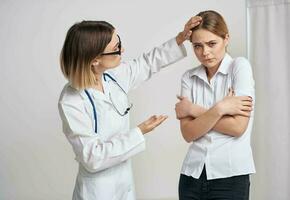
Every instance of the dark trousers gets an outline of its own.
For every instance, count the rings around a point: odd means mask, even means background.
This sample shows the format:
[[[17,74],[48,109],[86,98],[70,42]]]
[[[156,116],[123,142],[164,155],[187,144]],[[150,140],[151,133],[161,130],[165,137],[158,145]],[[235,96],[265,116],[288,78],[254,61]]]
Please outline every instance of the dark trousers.
[[[181,174],[179,182],[179,200],[249,200],[249,188],[250,186],[249,175],[244,175],[236,176],[228,178],[224,178],[211,180],[207,180],[205,166],[199,179],[196,179],[192,177]]]

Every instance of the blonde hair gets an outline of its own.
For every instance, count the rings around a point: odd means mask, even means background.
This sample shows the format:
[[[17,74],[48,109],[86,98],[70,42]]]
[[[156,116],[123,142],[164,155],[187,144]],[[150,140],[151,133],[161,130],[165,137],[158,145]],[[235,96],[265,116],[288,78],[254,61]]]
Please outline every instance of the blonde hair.
[[[60,60],[61,69],[63,74],[67,79],[73,87],[79,90],[89,88],[96,84],[96,79],[91,67],[92,61],[103,52],[110,41],[111,41],[114,30],[113,26],[107,22],[103,21],[84,21],[75,24],[68,30],[63,47],[61,51]]]
[[[192,29],[192,33],[193,32],[199,29],[204,29],[211,32],[216,35],[224,39],[225,39],[229,32],[225,21],[223,17],[217,12],[212,10],[207,10],[209,11],[203,11],[197,14],[196,16],[198,16],[202,17],[202,22],[197,26]]]

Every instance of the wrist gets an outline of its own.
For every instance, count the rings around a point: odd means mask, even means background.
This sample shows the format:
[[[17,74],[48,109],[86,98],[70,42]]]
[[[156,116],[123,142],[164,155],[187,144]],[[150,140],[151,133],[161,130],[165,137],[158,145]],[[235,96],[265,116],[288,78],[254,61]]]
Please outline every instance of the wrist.
[[[182,32],[180,32],[176,37],[176,41],[178,45],[178,46],[182,44],[184,42],[182,34]]]
[[[195,108],[194,104],[192,104],[190,110],[189,111],[189,115],[192,117],[196,118],[198,115],[198,114]]]
[[[214,109],[217,114],[221,117],[222,116],[226,114],[224,113],[222,107],[221,102],[217,102],[219,103],[215,104]]]

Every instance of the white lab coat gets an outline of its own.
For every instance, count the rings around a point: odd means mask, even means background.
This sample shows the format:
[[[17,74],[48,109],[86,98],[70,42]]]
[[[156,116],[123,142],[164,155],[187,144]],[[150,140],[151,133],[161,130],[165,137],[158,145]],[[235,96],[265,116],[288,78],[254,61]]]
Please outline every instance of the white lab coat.
[[[79,91],[72,88],[69,84],[65,85],[59,100],[59,110],[63,125],[63,131],[71,145],[75,154],[76,160],[79,164],[79,168],[73,195],[73,200],[135,200],[135,195],[133,178],[130,160],[131,157],[145,149],[145,142],[143,134],[138,127],[131,129],[129,127],[129,115],[121,116],[113,108],[109,94],[113,92],[111,90],[113,82],[103,80],[104,94],[94,89],[87,89],[91,95],[95,105],[97,114],[97,135],[95,132],[95,126],[92,106],[84,91]],[[186,56],[186,51],[183,45],[178,46],[174,38],[138,58],[126,63],[121,63],[118,67],[107,71],[122,87],[126,93],[130,90],[138,86],[141,82],[150,78],[152,74],[157,72],[162,68]],[[121,104],[127,101],[125,93],[119,93],[117,102]]]

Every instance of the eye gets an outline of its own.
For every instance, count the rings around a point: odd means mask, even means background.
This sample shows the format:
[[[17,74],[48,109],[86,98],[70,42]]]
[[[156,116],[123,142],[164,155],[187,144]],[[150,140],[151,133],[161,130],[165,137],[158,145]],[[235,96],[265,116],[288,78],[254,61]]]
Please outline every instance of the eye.
[[[216,42],[210,42],[209,45],[209,47],[214,47],[216,44]]]
[[[193,46],[195,48],[193,49],[198,49],[202,47],[201,45],[197,44]]]

